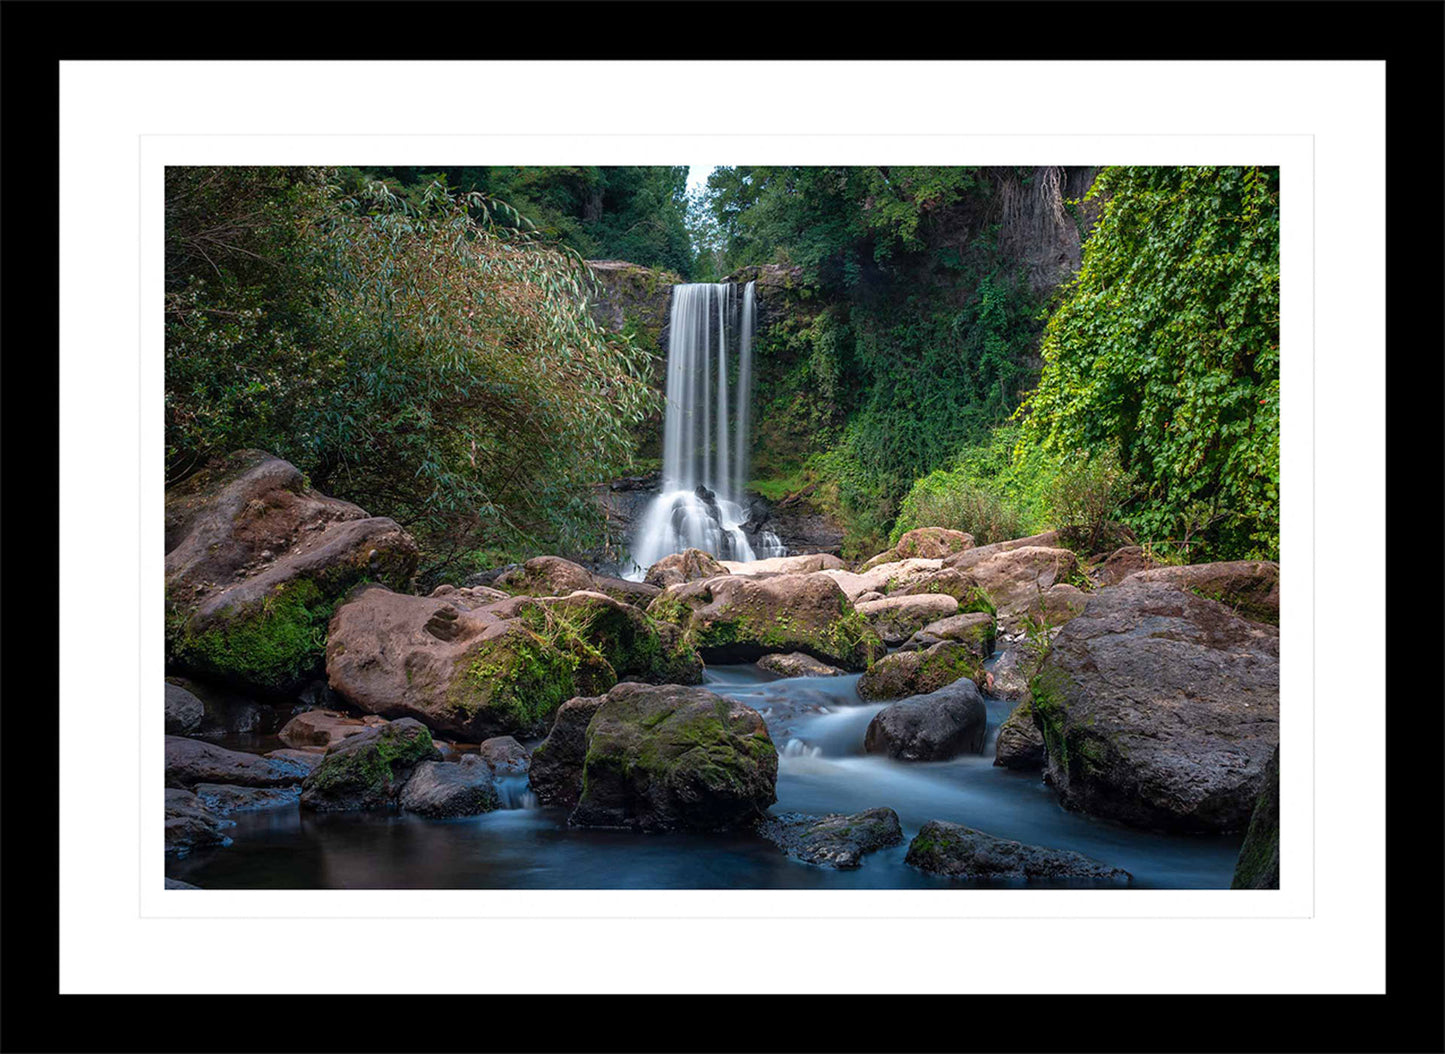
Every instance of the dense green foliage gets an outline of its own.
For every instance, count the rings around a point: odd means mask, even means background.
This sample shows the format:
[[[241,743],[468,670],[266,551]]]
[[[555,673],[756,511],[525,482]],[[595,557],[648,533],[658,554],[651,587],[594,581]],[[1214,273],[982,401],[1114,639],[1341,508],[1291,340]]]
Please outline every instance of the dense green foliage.
[[[687,166],[620,166],[438,167],[414,166],[343,171],[343,178],[358,186],[370,177],[386,180],[402,196],[417,197],[436,181],[459,193],[478,192],[509,203],[544,238],[568,246],[586,259],[616,259],[672,271],[688,279],[695,271],[695,252],[688,229]]]
[[[521,222],[479,193],[453,194],[436,184],[405,201],[376,183],[345,194],[330,171],[255,168],[171,168],[167,172],[166,427],[168,479],[184,476],[213,455],[248,446],[270,450],[308,472],[317,487],[396,519],[416,535],[432,567],[472,555],[595,543],[601,522],[589,487],[626,467],[633,446],[628,431],[657,399],[645,380],[649,353],[599,328],[584,303],[591,276],[578,257],[520,229]]]
[[[1082,457],[1116,458],[1133,483],[1124,517],[1152,542],[1189,546],[1191,556],[1277,558],[1279,545],[1279,218],[1278,171],[1249,168],[1113,168],[1103,171],[1090,194],[1104,198],[1103,210],[1077,275],[1047,326],[1042,348],[1045,363],[1039,386],[1025,401],[1022,454],[1039,449],[1068,464]]]

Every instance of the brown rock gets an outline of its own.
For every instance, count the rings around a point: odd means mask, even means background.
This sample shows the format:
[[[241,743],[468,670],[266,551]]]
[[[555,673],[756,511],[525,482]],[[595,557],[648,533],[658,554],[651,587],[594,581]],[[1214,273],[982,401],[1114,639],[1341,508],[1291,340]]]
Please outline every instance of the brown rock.
[[[1132,574],[1120,584],[1124,586],[1136,583],[1159,583],[1171,585],[1223,603],[1241,617],[1254,621],[1277,625],[1279,620],[1279,564],[1267,561],[1232,561],[1156,568]]]

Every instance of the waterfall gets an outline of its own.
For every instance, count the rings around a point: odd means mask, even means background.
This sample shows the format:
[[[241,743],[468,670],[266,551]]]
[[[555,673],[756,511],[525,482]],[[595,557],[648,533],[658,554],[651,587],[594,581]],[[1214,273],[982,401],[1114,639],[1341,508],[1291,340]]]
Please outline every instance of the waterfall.
[[[640,578],[653,563],[665,556],[689,548],[699,548],[723,559],[746,561],[785,554],[785,549],[773,531],[746,529],[748,512],[743,504],[748,465],[753,340],[756,318],[754,282],[742,287],[731,283],[698,283],[675,285],[672,291],[666,373],[666,407],[664,420],[662,489],[646,510],[631,547],[635,566],[631,576]]]

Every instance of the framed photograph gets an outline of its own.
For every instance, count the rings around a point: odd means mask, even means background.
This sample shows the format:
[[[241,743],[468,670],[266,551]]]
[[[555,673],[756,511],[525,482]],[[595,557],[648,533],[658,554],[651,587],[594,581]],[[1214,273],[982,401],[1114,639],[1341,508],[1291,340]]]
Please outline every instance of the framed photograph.
[[[1439,523],[1439,259],[1442,6],[1435,4],[843,4],[825,10],[869,47],[812,45],[818,5],[5,5],[5,82],[9,492],[59,516],[10,549],[9,569],[51,580],[11,589],[5,787],[5,1049],[594,1049],[1441,1050],[1440,706],[1387,701],[1438,622],[1384,565],[1403,523]],[[726,1017],[705,1035],[623,1026],[655,996]],[[1054,1029],[1101,1001],[1148,1023],[1136,1032]],[[761,1040],[730,1007],[766,996],[780,1019]],[[845,1011],[865,996],[892,1026],[867,1036]],[[962,1010],[975,1025],[914,1029],[918,1010]],[[59,407],[53,459],[31,420]],[[35,673],[58,699],[32,729]],[[649,24],[680,45],[675,54],[636,42]]]

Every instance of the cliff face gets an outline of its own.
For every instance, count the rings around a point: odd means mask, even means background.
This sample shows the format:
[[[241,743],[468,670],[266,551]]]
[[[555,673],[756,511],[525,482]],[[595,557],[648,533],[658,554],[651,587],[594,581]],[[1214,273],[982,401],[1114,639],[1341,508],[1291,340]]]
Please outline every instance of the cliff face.
[[[1046,295],[1071,278],[1081,264],[1082,244],[1098,215],[1100,202],[1081,202],[1098,172],[1096,167],[1044,166],[1022,171],[1000,170],[1008,174],[998,177],[999,243],[1002,252],[1023,267],[1033,293]]]

